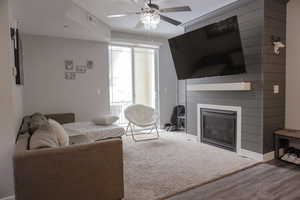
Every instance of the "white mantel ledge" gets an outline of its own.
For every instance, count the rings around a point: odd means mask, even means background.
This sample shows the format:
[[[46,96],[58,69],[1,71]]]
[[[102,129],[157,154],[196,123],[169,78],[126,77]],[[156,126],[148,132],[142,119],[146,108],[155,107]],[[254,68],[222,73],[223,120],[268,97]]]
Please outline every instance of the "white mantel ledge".
[[[221,83],[203,84],[191,84],[187,85],[187,91],[249,91],[253,88],[250,86],[252,86],[251,82],[236,82],[234,83]]]

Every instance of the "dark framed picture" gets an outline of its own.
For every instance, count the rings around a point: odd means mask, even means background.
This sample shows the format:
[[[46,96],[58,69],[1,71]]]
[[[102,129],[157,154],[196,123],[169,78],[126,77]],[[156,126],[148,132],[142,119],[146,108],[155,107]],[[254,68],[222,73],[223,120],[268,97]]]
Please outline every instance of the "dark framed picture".
[[[74,70],[74,67],[73,60],[66,60],[65,63],[65,70],[70,71]]]
[[[86,73],[86,66],[84,65],[77,65],[76,68],[76,73]]]
[[[19,30],[16,28],[10,28],[11,40],[13,48],[14,55],[15,71],[15,83],[18,85],[24,85],[24,81],[23,66],[23,55],[22,42],[19,34]]]
[[[74,72],[65,72],[65,80],[75,80],[76,78],[76,73]]]
[[[92,60],[88,60],[87,63],[87,69],[90,69],[88,70],[93,69],[93,66],[94,64]]]

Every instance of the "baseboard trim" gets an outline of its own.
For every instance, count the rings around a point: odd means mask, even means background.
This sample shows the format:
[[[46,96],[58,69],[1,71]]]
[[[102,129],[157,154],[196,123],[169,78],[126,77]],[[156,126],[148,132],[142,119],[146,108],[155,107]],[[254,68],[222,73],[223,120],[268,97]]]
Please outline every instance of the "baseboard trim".
[[[0,200],[15,200],[15,196],[9,196],[7,197],[1,198]]]
[[[255,160],[259,161],[263,161],[264,160],[263,156],[264,155],[256,152],[255,152],[244,149],[241,149],[240,152],[238,152],[239,155],[254,159]]]
[[[267,153],[263,155],[263,161],[267,162],[273,160],[275,158],[275,154],[274,156],[275,152],[273,151],[268,153]]]
[[[265,162],[267,162],[273,160],[275,158],[274,153],[274,151],[264,154],[259,153],[251,151],[245,149],[241,149],[241,152],[240,150],[239,155],[254,159],[258,161]],[[282,150],[279,151],[282,152]]]
[[[251,151],[245,149],[241,149],[241,150],[238,154],[242,156],[243,156],[254,159],[258,161],[265,162],[271,161],[271,160],[275,159],[275,153],[274,151],[264,154],[262,154]],[[280,149],[279,151],[279,155],[283,155],[284,151],[284,149]]]

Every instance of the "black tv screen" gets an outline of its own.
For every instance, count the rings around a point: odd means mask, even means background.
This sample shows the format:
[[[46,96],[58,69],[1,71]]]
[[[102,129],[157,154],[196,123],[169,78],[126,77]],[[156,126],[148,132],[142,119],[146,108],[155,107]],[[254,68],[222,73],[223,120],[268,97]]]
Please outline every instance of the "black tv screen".
[[[224,20],[204,27],[194,31],[189,32],[179,36],[169,39],[169,44],[174,62],[178,79],[182,80],[187,79],[199,78],[217,76],[223,76],[235,74],[246,73],[245,61],[243,51],[237,16],[235,16]]]

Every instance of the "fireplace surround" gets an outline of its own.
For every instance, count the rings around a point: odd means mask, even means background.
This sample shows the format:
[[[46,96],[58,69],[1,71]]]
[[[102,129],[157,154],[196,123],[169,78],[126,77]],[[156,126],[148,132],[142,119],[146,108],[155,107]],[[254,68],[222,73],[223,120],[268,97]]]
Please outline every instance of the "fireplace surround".
[[[234,151],[239,154],[241,154],[241,134],[242,108],[238,106],[227,106],[221,105],[201,104],[197,104],[197,132],[198,140],[202,143],[207,143],[224,148],[229,150]],[[202,111],[212,111],[221,113],[221,112],[229,114],[233,114],[234,121],[234,125],[231,124],[231,127],[235,129],[234,132],[235,133],[234,140],[235,140],[233,146],[229,147],[228,143],[224,142],[222,143],[224,144],[217,144],[211,140],[210,141],[211,137],[209,140],[205,139],[205,135],[203,138],[202,128],[202,124],[201,122],[205,121],[202,119],[203,115],[204,114],[200,112]]]

